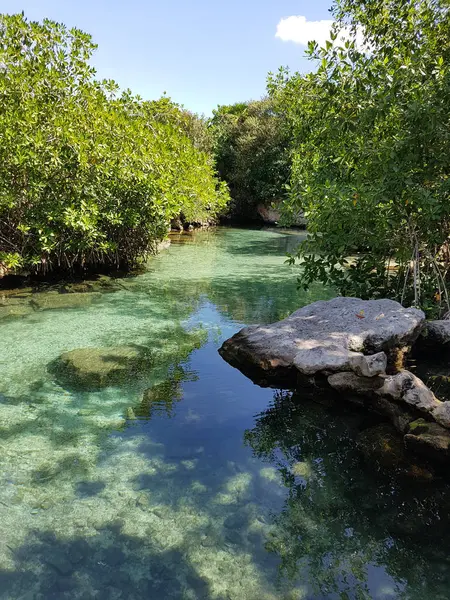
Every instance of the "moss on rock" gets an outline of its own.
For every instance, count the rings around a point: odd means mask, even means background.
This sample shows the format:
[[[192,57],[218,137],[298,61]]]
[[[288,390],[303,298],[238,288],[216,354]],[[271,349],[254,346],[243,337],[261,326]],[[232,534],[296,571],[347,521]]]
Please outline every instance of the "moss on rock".
[[[62,354],[59,360],[52,365],[58,379],[64,383],[69,383],[78,387],[91,387],[98,388],[118,383],[136,375],[150,363],[150,358],[144,349],[138,346],[117,346],[119,347],[80,348]]]

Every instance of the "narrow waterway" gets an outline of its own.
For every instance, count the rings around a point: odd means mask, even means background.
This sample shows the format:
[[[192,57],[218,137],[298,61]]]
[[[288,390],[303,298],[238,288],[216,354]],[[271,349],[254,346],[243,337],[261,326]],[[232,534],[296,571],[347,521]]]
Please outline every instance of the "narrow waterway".
[[[401,480],[366,463],[354,441],[367,422],[365,415],[315,402],[314,398],[258,387],[222,360],[217,351],[223,341],[247,323],[269,323],[314,300],[330,298],[333,293],[318,286],[307,293],[297,291],[295,271],[282,258],[297,245],[302,233],[221,228],[174,238],[171,247],[149,261],[146,271],[136,276],[49,290],[29,295],[26,291],[0,296],[0,600],[99,599],[268,600],[398,598],[443,599],[450,598],[450,494],[445,481]],[[83,381],[61,376],[61,355],[76,349],[116,348],[136,348],[147,357],[129,376],[106,388],[100,380]]]

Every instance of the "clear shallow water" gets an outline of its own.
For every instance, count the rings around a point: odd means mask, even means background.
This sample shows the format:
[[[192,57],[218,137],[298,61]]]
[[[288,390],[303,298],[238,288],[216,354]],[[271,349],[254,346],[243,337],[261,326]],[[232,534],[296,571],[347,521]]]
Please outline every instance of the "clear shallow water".
[[[184,237],[149,263],[147,273],[118,281],[117,291],[102,294],[90,306],[60,310],[35,310],[0,323],[0,599],[140,599],[291,600],[305,598],[450,598],[449,493],[445,483],[414,483],[401,481],[366,464],[355,447],[356,434],[367,425],[365,416],[320,404],[305,393],[294,399],[288,392],[259,388],[219,358],[217,347],[244,324],[275,321],[312,300],[330,297],[331,292],[318,287],[307,294],[296,291],[295,271],[283,264],[283,255],[294,247],[299,237],[291,233],[223,229]],[[152,353],[152,365],[120,384],[102,389],[80,389],[59,380],[53,367],[62,352],[88,347],[112,347],[135,343]]]

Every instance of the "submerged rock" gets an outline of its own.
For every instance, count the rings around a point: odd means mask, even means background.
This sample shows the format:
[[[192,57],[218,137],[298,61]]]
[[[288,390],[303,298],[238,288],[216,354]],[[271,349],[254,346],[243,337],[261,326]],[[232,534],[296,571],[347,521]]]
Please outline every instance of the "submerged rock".
[[[63,294],[51,293],[44,293],[36,294],[31,301],[31,303],[35,308],[39,310],[62,309],[75,308],[89,306],[94,300],[98,300],[102,295],[96,291],[91,293],[67,293]]]
[[[355,298],[339,297],[329,301],[319,301],[300,309],[282,321],[269,325],[246,327],[224,343],[219,352],[224,359],[245,372],[255,370],[276,377],[294,370],[308,376],[344,371],[350,371],[370,377],[384,373],[387,366],[393,368],[397,353],[409,348],[416,339],[425,321],[425,315],[415,308],[406,309],[396,302],[389,300],[377,300],[365,301]]]
[[[0,321],[4,319],[13,318],[19,318],[27,316],[33,312],[33,308],[29,304],[25,303],[13,303],[15,304],[0,305]]]
[[[450,458],[450,431],[437,423],[429,422],[424,419],[418,419],[410,424],[409,431],[404,437],[406,447],[411,450],[426,456],[433,460],[447,462]]]
[[[405,460],[405,447],[402,438],[390,424],[381,424],[362,431],[358,436],[357,441],[357,446],[360,450],[366,459],[371,461],[375,460],[380,466],[390,468],[398,468]]]
[[[427,481],[432,481],[434,477],[432,470],[426,465],[413,459],[407,452],[403,437],[389,424],[380,424],[366,429],[360,433],[357,439],[357,445],[366,460],[371,463],[375,463],[379,468],[385,469],[407,477]]]
[[[137,346],[120,346],[109,348],[82,348],[63,353],[54,368],[59,379],[62,379],[78,386],[99,387],[115,384],[136,374],[150,362],[146,355],[145,350]]]
[[[303,461],[303,462],[299,461],[294,463],[291,467],[291,471],[293,475],[297,477],[301,477],[304,479],[309,479],[313,473],[311,466],[308,462]]]

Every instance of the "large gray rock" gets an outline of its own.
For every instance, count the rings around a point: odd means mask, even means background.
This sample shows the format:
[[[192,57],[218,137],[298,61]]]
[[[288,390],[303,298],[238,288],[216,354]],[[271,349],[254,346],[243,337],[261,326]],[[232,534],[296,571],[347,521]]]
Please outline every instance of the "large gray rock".
[[[258,204],[256,208],[257,215],[265,224],[275,225],[279,223],[283,220],[282,214],[280,208],[280,202],[272,202],[270,206],[262,203]],[[306,227],[307,221],[302,211],[299,211],[292,215],[290,220],[289,225],[295,227]]]
[[[355,298],[339,297],[329,301],[319,301],[298,310],[282,321],[269,325],[247,327],[225,342],[220,350],[222,357],[233,365],[246,372],[256,369],[274,375],[294,369],[307,376],[337,372],[345,370],[371,377],[384,373],[387,362],[392,362],[396,351],[408,348],[417,338],[425,321],[423,312],[412,308],[406,309],[396,302],[389,300],[377,300],[365,301]]]
[[[446,428],[450,429],[450,404],[449,400],[444,402],[439,402],[437,406],[433,408],[432,413],[434,420],[441,425]]]

